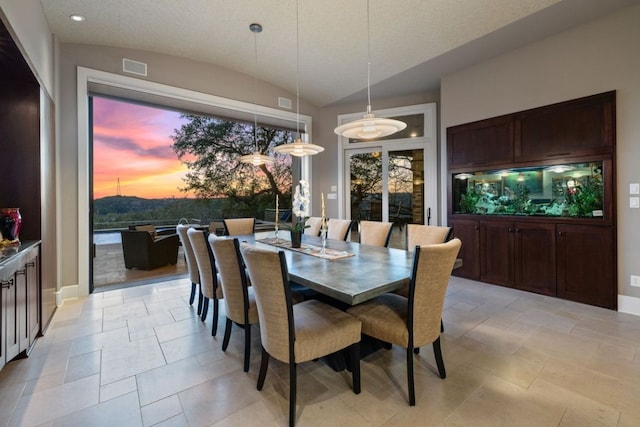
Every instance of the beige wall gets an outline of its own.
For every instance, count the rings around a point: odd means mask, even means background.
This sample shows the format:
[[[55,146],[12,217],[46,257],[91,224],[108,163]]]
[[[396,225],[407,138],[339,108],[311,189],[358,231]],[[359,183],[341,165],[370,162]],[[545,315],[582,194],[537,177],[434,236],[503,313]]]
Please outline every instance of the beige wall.
[[[629,274],[640,275],[640,209],[629,209],[628,193],[629,183],[640,183],[640,169],[636,162],[640,160],[640,22],[640,6],[634,6],[588,24],[444,77],[441,83],[441,130],[454,125],[612,90],[617,90],[617,170],[618,290],[620,295],[640,298],[640,289],[629,287]],[[639,310],[638,300],[623,297],[621,306],[629,303]],[[441,142],[446,144],[446,133]]]

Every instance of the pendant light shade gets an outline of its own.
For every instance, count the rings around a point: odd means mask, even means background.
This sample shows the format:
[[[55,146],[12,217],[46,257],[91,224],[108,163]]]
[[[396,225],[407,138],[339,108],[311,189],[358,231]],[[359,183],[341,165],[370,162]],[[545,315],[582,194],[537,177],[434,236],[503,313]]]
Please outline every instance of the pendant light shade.
[[[239,157],[239,162],[252,164],[255,166],[259,166],[263,164],[273,163],[273,158],[262,154],[258,151],[257,128],[257,100],[255,100],[255,96],[257,87],[257,71],[258,67],[257,52],[257,39],[256,34],[262,32],[262,25],[253,22],[249,27],[250,31],[254,33],[255,66],[254,77],[254,135],[255,153],[250,154]]]
[[[334,132],[339,135],[351,139],[370,139],[388,136],[406,128],[406,123],[397,120],[384,118],[378,118],[372,113],[370,89],[371,61],[370,23],[369,12],[369,0],[367,0],[367,38],[368,48],[367,87],[368,103],[366,113],[362,119],[346,123],[335,128]]]
[[[273,151],[283,154],[288,154],[293,156],[300,157],[317,154],[324,151],[324,147],[304,141],[301,137],[299,126],[300,126],[299,115],[299,42],[298,21],[298,1],[296,1],[296,113],[297,133],[297,137],[293,143],[284,144],[275,147]]]

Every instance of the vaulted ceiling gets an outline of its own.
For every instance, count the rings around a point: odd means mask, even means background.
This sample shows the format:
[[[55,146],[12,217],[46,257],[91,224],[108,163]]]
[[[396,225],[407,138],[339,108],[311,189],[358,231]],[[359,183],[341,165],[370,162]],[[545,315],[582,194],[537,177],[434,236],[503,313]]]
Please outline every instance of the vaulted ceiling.
[[[211,63],[259,78],[295,93],[296,87],[296,39],[299,40],[299,72],[300,96],[318,107],[362,100],[366,97],[368,51],[367,21],[370,29],[371,79],[373,97],[399,96],[418,91],[437,90],[442,75],[583,23],[622,7],[640,2],[635,0],[369,0],[369,10],[365,0],[295,0],[40,0],[51,29],[61,43],[77,43],[146,50]],[[254,22],[262,24],[264,31],[256,36],[257,51],[248,25]],[[87,19],[83,22],[74,22],[68,17],[73,14],[81,14]],[[296,38],[296,23],[300,30]],[[256,50],[258,65],[256,74]]]

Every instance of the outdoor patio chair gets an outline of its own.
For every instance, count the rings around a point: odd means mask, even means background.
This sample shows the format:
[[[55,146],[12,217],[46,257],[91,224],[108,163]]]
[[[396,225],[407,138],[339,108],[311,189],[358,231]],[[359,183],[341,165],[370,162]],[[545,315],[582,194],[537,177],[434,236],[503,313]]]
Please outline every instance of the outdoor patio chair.
[[[126,269],[131,269],[152,270],[167,265],[175,265],[177,262],[179,237],[175,234],[154,238],[152,233],[147,231],[129,230],[122,230],[121,235],[124,259]]]

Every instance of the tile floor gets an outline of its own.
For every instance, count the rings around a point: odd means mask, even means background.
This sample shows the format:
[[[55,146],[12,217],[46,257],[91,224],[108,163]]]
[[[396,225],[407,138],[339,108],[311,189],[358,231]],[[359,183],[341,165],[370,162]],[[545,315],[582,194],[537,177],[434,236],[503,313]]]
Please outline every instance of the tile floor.
[[[636,426],[640,425],[640,317],[625,314],[452,277],[444,314],[443,351],[448,377],[442,381],[436,374],[431,348],[424,348],[416,359],[417,407],[407,406],[404,351],[398,348],[378,351],[362,360],[362,394],[351,393],[349,373],[332,371],[323,361],[304,363],[299,370],[297,426]],[[259,330],[255,327],[250,373],[242,372],[242,332],[236,328],[226,354],[221,351],[223,321],[216,339],[210,336],[211,316],[203,324],[187,302],[189,285],[185,279],[93,294],[89,298],[66,302],[57,312],[47,334],[38,340],[29,358],[8,363],[0,374],[0,426],[287,426],[288,368],[273,360],[262,392],[255,390],[259,361]]]

